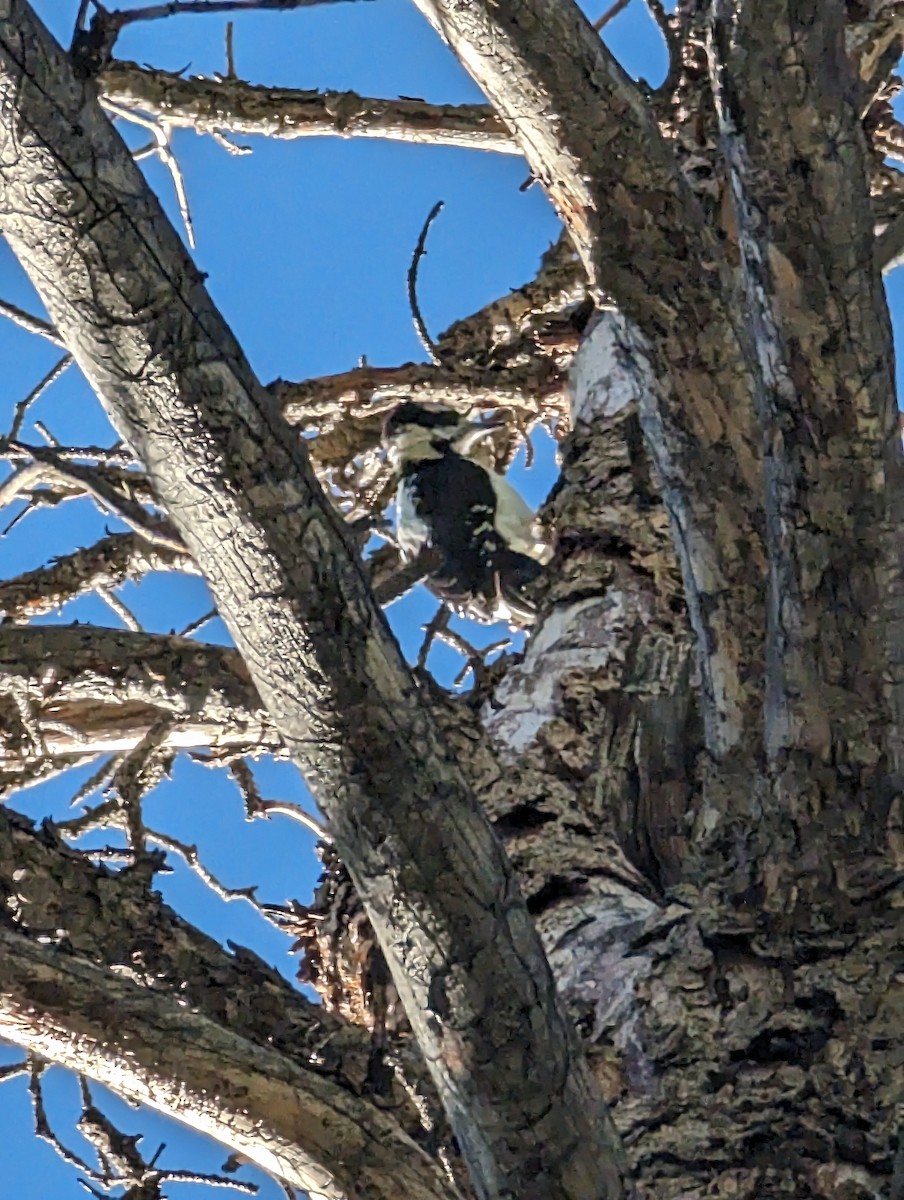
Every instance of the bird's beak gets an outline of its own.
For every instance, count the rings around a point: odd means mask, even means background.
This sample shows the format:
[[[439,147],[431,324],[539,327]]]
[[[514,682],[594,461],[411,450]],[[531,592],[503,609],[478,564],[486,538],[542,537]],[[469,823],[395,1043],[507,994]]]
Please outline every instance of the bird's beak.
[[[491,436],[504,426],[504,422],[497,419],[493,419],[484,423],[470,425],[455,438],[455,446],[459,453],[469,455],[478,444]]]

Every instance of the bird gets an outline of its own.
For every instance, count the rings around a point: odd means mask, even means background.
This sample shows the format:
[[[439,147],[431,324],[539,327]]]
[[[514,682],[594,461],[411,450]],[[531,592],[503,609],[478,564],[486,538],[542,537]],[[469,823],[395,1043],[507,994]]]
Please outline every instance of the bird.
[[[408,560],[430,547],[439,559],[424,581],[429,590],[458,614],[486,624],[503,620],[520,627],[533,624],[537,611],[523,591],[541,575],[548,548],[536,532],[536,516],[507,480],[478,457],[481,446],[499,425],[470,422],[450,408],[406,400],[391,411],[384,425],[383,444],[389,461],[399,479],[396,497],[396,540],[403,559]]]

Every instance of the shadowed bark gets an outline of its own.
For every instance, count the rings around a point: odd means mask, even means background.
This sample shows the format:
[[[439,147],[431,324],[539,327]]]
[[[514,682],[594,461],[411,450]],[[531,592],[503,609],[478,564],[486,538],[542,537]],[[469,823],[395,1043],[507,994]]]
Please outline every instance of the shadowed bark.
[[[419,0],[419,5],[506,120],[538,180],[543,183],[571,235],[598,298],[610,294],[636,326],[634,354],[648,356],[658,386],[646,396],[642,415],[673,525],[691,615],[702,656],[705,720],[710,751],[719,758],[736,747],[754,722],[759,691],[755,672],[742,670],[742,649],[752,646],[762,609],[759,490],[760,463],[746,368],[740,352],[736,320],[717,282],[729,280],[719,247],[648,106],[575,6],[562,0],[524,0],[504,6],[478,3],[462,7],[453,0]],[[719,486],[731,461],[734,475],[732,488]]]
[[[116,1068],[101,1046],[96,1012],[118,1004],[139,1053],[119,1090],[158,1100],[264,1163],[266,1152],[228,1101],[242,1077],[284,1160],[270,1169],[301,1181],[316,1163],[325,1195],[442,1195],[450,1137],[426,1134],[413,1110],[435,1114],[435,1100],[413,1056],[412,1028],[426,1047],[481,1195],[612,1195],[620,1187],[600,1149],[612,1145],[569,1037],[574,1029],[624,1145],[625,1173],[638,1200],[886,1200],[904,1195],[901,886],[904,832],[899,776],[900,445],[893,401],[893,358],[880,278],[904,192],[884,154],[904,145],[890,108],[903,25],[893,4],[717,4],[687,0],[659,18],[672,54],[666,86],[653,96],[626,77],[571,3],[419,1],[489,97],[561,213],[582,261],[560,244],[533,282],[455,325],[437,342],[437,366],[367,367],[262,393],[115,139],[50,46],[39,63],[0,26],[0,83],[5,77],[4,226],[42,287],[61,331],[151,469],[131,517],[164,508],[211,584],[244,656],[180,639],[98,630],[0,628],[4,781],[95,755],[99,746],[151,748],[290,749],[315,773],[339,843],[314,902],[281,912],[331,1013],[315,1013],[249,955],[230,958],[167,915],[148,889],[154,862],[139,854],[114,878],[23,823],[0,821],[1,994],[5,1036],[104,1078]],[[573,417],[547,512],[557,536],[538,621],[523,656],[487,670],[459,700],[406,673],[366,587],[385,600],[408,579],[390,548],[358,565],[349,533],[325,505],[277,409],[313,434],[312,463],[330,484],[361,458],[342,495],[369,517],[389,493],[376,445],[384,408],[404,394],[467,407],[511,409],[506,462],[538,414]],[[166,565],[174,548],[142,551],[131,540],[62,561],[0,589],[13,620],[71,590]],[[347,132],[405,135],[426,109],[354,110]],[[508,866],[493,848],[478,802],[508,854],[553,972],[546,975]],[[206,84],[138,76],[124,68],[190,106]],[[116,505],[127,484],[112,470],[84,476]],[[395,1054],[424,1105],[402,1095],[385,1068]],[[197,1088],[227,1083],[220,1112],[205,1111]],[[402,1161],[366,1156],[369,1136],[385,1137]],[[234,105],[266,103],[237,81],[225,81]],[[585,272],[597,301],[619,308],[587,318]],[[316,1127],[326,1111],[350,1159]],[[28,72],[58,101],[44,112]],[[206,1048],[231,1064],[218,1078]],[[174,1046],[154,1052],[163,1025]]]
[[[402,1048],[397,1050],[409,1094],[385,1068],[375,1074],[372,1041],[363,1030],[349,1027],[303,997],[255,955],[235,946],[231,955],[180,918],[150,888],[150,871],[140,865],[115,873],[66,847],[49,826],[37,831],[26,818],[0,810],[0,892],[7,921],[0,988],[5,998],[0,1017],[5,1038],[55,1061],[63,1061],[132,1099],[141,1099],[222,1140],[300,1188],[335,1177],[333,1194],[392,1196],[411,1186],[417,1195],[449,1196],[452,1187],[432,1156],[446,1133],[424,1067]],[[219,1116],[205,1095],[223,1095],[217,1075],[219,1054],[228,1054],[235,1083],[248,1076],[245,1113]],[[410,1095],[418,1091],[440,1125],[429,1135]],[[367,1166],[371,1138],[384,1142],[390,1154],[377,1172]],[[271,1138],[251,1135],[257,1120],[282,1144],[280,1164],[273,1167]],[[268,1090],[267,1077],[273,1077],[279,1096]],[[356,1162],[351,1148],[358,1144],[362,1157]]]
[[[6,236],[31,276],[59,332],[139,459],[206,579],[286,747],[307,774],[365,903],[481,1196],[617,1197],[621,1191],[617,1144],[570,1029],[557,1009],[552,978],[513,874],[471,789],[443,747],[335,512],[319,490],[302,446],[258,383],[152,194],[98,105],[23,0],[11,0],[0,20],[0,182]]]

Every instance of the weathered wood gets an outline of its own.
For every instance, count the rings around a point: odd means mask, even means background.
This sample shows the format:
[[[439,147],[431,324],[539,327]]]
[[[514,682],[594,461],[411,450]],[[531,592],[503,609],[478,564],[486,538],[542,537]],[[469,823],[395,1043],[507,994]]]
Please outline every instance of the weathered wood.
[[[55,325],[138,458],[202,572],[284,742],[311,784],[366,905],[481,1197],[611,1199],[622,1194],[617,1141],[567,1021],[558,1010],[552,977],[513,873],[473,793],[445,751],[338,517],[316,483],[304,449],[254,375],[152,193],[95,99],[23,0],[5,0],[0,6],[0,178],[5,235],[39,290]]]

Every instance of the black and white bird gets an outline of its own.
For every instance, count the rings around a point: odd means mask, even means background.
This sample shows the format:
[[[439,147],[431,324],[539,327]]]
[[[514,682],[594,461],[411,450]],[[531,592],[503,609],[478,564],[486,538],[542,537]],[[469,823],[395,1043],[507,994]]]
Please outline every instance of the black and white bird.
[[[429,590],[460,614],[485,623],[504,620],[517,625],[532,624],[536,611],[522,591],[540,575],[548,552],[545,543],[537,536],[535,515],[505,478],[475,456],[482,442],[495,431],[493,425],[470,423],[452,409],[406,401],[393,410],[385,423],[383,439],[388,458],[399,478],[396,502],[397,541],[402,555],[409,560],[429,546],[439,553],[439,562],[426,581]]]

